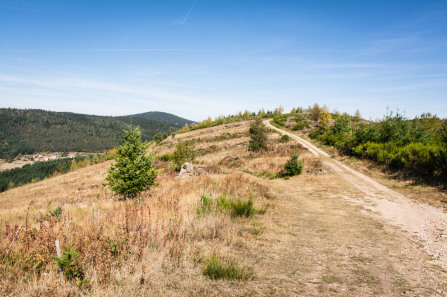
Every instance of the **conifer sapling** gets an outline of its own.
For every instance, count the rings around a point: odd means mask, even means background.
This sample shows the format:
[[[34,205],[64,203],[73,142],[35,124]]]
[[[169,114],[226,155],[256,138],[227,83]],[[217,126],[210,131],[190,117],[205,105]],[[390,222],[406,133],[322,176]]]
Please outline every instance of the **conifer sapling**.
[[[141,139],[141,133],[138,127],[132,130],[129,126],[125,132],[124,141],[122,145],[116,148],[115,161],[109,169],[109,174],[106,179],[109,183],[109,185],[114,192],[127,198],[134,198],[143,191],[148,189],[153,185],[158,172],[153,163],[154,158],[152,154],[146,155],[148,147],[148,143],[143,143]]]

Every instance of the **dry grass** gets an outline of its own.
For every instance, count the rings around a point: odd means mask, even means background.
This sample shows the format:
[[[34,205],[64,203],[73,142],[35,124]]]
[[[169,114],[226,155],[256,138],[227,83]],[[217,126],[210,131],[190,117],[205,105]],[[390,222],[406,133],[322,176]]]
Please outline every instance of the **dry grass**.
[[[178,141],[196,139],[196,148],[204,151],[196,160],[211,168],[219,168],[218,173],[198,176],[179,182],[169,162],[156,161],[162,172],[150,192],[144,193],[142,202],[117,200],[108,189],[102,186],[110,162],[98,164],[0,194],[0,295],[23,296],[296,296],[393,296],[407,294],[426,296],[442,295],[446,290],[446,273],[429,263],[429,258],[422,249],[404,237],[397,228],[391,227],[359,206],[341,198],[362,195],[357,190],[351,189],[345,181],[330,170],[315,171],[306,169],[318,167],[318,160],[294,142],[280,143],[278,134],[269,133],[269,151],[256,154],[247,151],[249,122],[241,122],[179,134],[152,148],[159,155],[171,152]],[[79,264],[90,283],[78,287],[75,282],[61,280],[54,259],[56,238],[60,241],[62,248],[73,247],[80,252]],[[266,214],[257,214],[252,218],[234,217],[216,202],[221,197],[232,200],[253,198],[256,209],[269,205]],[[237,280],[226,279],[212,280],[204,272],[213,255],[250,273]],[[302,174],[289,180],[279,179],[271,180],[258,173],[265,172],[279,173],[292,152],[299,152],[305,168]],[[209,210],[200,213],[202,194],[210,199]],[[48,216],[49,211],[62,206],[63,214],[60,219]]]
[[[194,294],[206,289],[207,278],[202,273],[203,267],[202,260],[224,247],[231,250],[234,238],[238,236],[239,230],[249,223],[244,220],[235,220],[228,214],[215,208],[207,217],[197,217],[197,209],[200,205],[200,196],[206,193],[215,202],[219,196],[234,197],[253,197],[260,208],[269,193],[250,179],[239,174],[202,176],[185,181],[175,181],[172,175],[161,175],[158,181],[159,185],[144,195],[143,203],[139,204],[135,201],[119,201],[101,186],[109,163],[104,163],[86,168],[61,176],[9,191],[2,195],[2,219],[0,243],[1,275],[1,295],[78,295],[89,294],[101,296],[111,292],[135,296],[149,292],[156,295],[175,295],[185,291]],[[62,250],[71,245],[80,253],[79,262],[91,286],[91,290],[78,289],[74,283],[67,282],[61,284],[54,260],[56,239],[60,241]],[[50,216],[48,210],[60,205],[64,211],[61,220]]]

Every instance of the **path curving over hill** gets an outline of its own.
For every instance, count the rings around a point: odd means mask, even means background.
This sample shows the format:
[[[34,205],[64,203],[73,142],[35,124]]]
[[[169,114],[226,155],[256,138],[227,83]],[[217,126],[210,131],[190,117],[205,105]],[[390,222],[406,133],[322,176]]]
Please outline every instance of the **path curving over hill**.
[[[296,135],[275,127],[268,120],[264,120],[266,126],[289,136],[305,147],[313,154],[318,157],[327,165],[363,193],[362,198],[354,198],[354,202],[360,204],[365,208],[377,213],[387,222],[393,225],[398,226],[405,231],[407,236],[411,239],[423,244],[425,251],[433,257],[433,263],[438,264],[447,270],[447,213],[444,213],[442,209],[434,207],[425,203],[414,201],[395,191],[379,183],[373,179],[349,167],[337,160],[331,157],[325,152],[306,140]],[[353,198],[345,197],[348,200],[353,200]]]

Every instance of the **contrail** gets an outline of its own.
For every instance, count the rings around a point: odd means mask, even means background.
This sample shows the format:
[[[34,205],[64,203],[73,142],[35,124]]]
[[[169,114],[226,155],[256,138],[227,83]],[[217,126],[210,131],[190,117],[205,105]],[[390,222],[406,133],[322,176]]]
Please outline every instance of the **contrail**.
[[[181,23],[183,25],[185,23],[192,11],[198,1],[199,0],[195,0],[193,4],[188,12],[185,16]]]

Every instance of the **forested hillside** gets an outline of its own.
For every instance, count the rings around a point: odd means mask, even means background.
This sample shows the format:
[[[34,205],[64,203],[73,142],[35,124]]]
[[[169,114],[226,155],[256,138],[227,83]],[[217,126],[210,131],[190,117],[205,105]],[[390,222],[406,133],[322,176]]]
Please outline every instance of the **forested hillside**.
[[[0,158],[12,158],[20,154],[29,154],[34,152],[53,151],[76,151],[97,152],[112,148],[120,143],[124,130],[128,124],[141,126],[143,140],[151,140],[156,133],[171,130],[176,130],[181,126],[170,123],[145,118],[123,117],[98,116],[61,112],[55,112],[40,110],[0,109]]]
[[[126,117],[138,118],[142,118],[155,120],[162,121],[181,126],[183,127],[186,124],[190,125],[195,123],[195,122],[182,118],[172,114],[163,112],[151,111],[152,112],[148,112],[139,114],[130,115]]]

